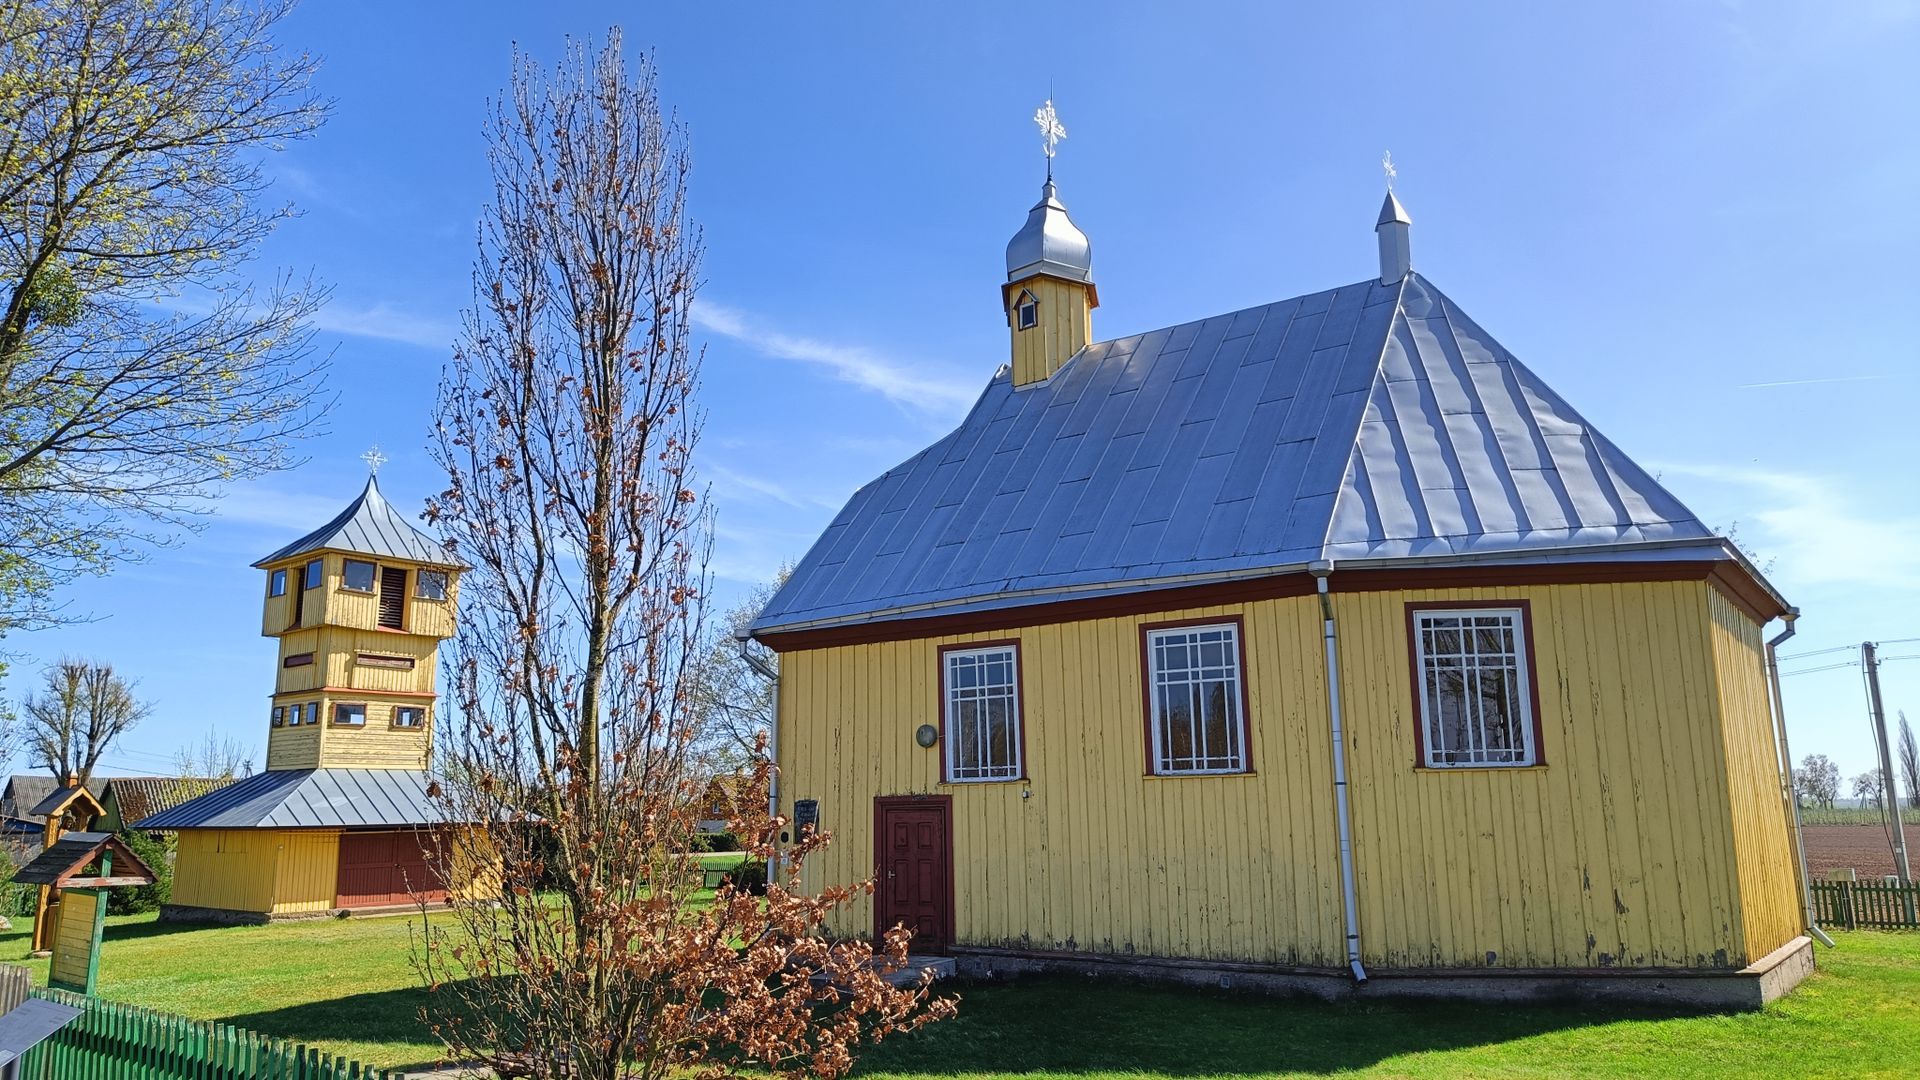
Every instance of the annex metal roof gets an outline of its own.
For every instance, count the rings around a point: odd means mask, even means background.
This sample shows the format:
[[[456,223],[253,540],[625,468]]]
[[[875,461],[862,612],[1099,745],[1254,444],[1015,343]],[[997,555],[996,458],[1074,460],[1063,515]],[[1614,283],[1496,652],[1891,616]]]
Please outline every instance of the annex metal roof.
[[[324,768],[262,772],[131,824],[140,830],[171,830],[193,828],[270,828],[416,826],[439,824],[444,819],[428,795],[426,773],[414,770]]]
[[[390,506],[381,494],[374,477],[370,475],[360,496],[331,521],[255,563],[254,567],[264,567],[311,551],[339,550],[456,568],[464,565],[445,547],[416,528]]]
[[[1374,280],[1089,346],[1043,383],[1016,390],[1003,369],[956,431],[857,491],[749,629],[754,634],[888,618],[968,611],[1290,570],[1317,559],[1506,561],[1736,557],[1710,529],[1424,278],[1412,273],[1387,285]]]

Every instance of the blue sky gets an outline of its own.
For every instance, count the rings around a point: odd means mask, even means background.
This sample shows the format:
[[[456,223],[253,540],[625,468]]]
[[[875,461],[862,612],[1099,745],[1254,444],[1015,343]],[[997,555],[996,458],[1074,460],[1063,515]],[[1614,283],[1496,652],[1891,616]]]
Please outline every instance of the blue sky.
[[[630,47],[656,50],[664,92],[694,134],[694,211],[706,232],[705,468],[718,508],[723,601],[798,556],[852,490],[948,429],[1006,356],[998,296],[1004,244],[1036,197],[1043,164],[1030,114],[1050,90],[1069,133],[1056,168],[1063,199],[1095,243],[1096,337],[1118,336],[1359,280],[1372,274],[1382,149],[1392,148],[1413,226],[1414,264],[1712,524],[1737,528],[1806,617],[1789,654],[1920,635],[1920,385],[1912,275],[1920,232],[1912,197],[1920,171],[1911,107],[1920,95],[1920,5],[1911,2],[1400,5],[1050,5],[1043,18],[965,5],[688,5],[469,3],[452,19],[437,5],[310,2],[283,26],[284,43],[322,56],[320,86],[339,106],[323,133],[271,161],[279,192],[304,210],[264,250],[255,271],[308,270],[335,290],[320,320],[341,405],[301,469],[231,491],[207,530],[66,594],[95,623],[12,638],[16,698],[42,660],[72,652],[115,662],[156,704],[156,715],[107,760],[111,772],[161,771],[176,746],[216,726],[263,751],[274,645],[257,634],[261,583],[250,562],[330,516],[357,492],[369,443],[389,455],[381,486],[397,504],[415,508],[438,481],[424,449],[434,388],[468,288],[475,224],[490,190],[478,132],[487,99],[505,85],[512,43],[552,59],[566,34],[595,35],[622,21]],[[1849,777],[1873,764],[1857,668],[1787,679],[1793,749],[1831,754]],[[1920,718],[1920,659],[1886,666],[1887,702]]]

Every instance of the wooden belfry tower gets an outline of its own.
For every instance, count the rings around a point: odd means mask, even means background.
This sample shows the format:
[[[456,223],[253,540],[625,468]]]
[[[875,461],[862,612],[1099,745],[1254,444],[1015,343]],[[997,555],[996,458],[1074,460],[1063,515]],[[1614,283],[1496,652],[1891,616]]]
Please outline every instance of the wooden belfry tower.
[[[278,641],[276,680],[266,718],[269,725],[267,771],[140,822],[137,827],[180,831],[173,901],[162,917],[246,921],[396,905],[445,895],[428,868],[441,823],[425,789],[436,705],[437,645],[453,633],[460,561],[390,507],[371,474],[361,495],[332,520],[254,564],[266,573],[262,633]]]

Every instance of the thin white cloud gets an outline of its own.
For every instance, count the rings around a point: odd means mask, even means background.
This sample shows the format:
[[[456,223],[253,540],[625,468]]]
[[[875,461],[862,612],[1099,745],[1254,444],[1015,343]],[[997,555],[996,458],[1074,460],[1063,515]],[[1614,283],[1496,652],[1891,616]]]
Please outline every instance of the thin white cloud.
[[[330,520],[344,508],[346,501],[340,493],[329,495],[310,495],[276,490],[263,484],[234,489],[216,504],[215,516],[229,522],[287,534],[289,540],[303,534]]]
[[[693,322],[706,331],[735,340],[766,356],[818,366],[839,379],[880,394],[890,400],[932,413],[958,413],[970,407],[980,389],[953,374],[931,373],[923,366],[905,366],[886,359],[868,349],[795,336],[762,327],[742,310],[703,299],[693,307]]]
[[[1740,489],[1737,501],[1753,509],[1737,514],[1744,533],[1749,525],[1758,532],[1750,540],[1764,559],[1774,560],[1773,576],[1784,584],[1869,586],[1878,589],[1920,590],[1920,516],[1892,513],[1855,496],[1843,478],[1815,474],[1702,464],[1666,464],[1662,470]]]
[[[452,323],[399,310],[382,303],[361,307],[352,307],[331,301],[321,307],[313,322],[320,329],[348,335],[389,341],[442,351],[450,349],[458,332]]]
[[[1841,383],[1847,383],[1885,380],[1892,376],[1881,374],[1874,375],[1844,376],[1737,384],[1736,389],[1753,389],[1787,387]]]
[[[702,468],[721,490],[748,494],[777,502],[792,508],[805,510],[838,509],[838,504],[821,497],[796,493],[786,486],[775,481],[744,474],[714,462],[708,462]]]

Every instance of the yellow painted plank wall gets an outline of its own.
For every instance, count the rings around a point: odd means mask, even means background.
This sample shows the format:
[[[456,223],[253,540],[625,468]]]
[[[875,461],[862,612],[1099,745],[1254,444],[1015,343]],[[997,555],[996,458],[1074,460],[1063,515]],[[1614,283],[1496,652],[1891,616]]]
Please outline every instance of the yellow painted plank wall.
[[[430,693],[434,691],[438,639],[398,633],[359,629],[330,628],[323,632],[319,669],[323,671],[327,686],[400,692]],[[389,667],[359,660],[362,655],[378,657],[402,657],[415,661],[412,668]]]
[[[1016,306],[1022,290],[1032,291],[1038,303],[1038,326],[1022,330],[1018,327],[1017,311],[1009,311],[1012,340],[1012,374],[1015,385],[1026,385],[1046,378],[1088,343],[1090,334],[1090,306],[1087,286],[1044,276],[1028,279],[1008,288],[1009,301]]]
[[[340,833],[336,830],[286,830],[270,834],[278,848],[272,910],[276,915],[330,911],[335,905]]]
[[[780,742],[783,805],[814,797],[835,842],[809,866],[810,885],[863,879],[873,866],[872,798],[933,791],[952,795],[957,939],[972,944],[1338,966],[1344,961],[1319,604],[1310,596],[987,633],[792,652],[783,657]],[[1737,966],[1745,961],[1725,756],[1721,746],[1705,582],[1652,583],[1337,594],[1363,936],[1367,962],[1395,966]],[[1519,599],[1531,602],[1546,765],[1524,770],[1416,770],[1406,602]],[[1145,777],[1139,630],[1142,623],[1228,615],[1245,618],[1254,775],[1181,778]],[[914,728],[939,721],[937,650],[943,643],[1020,640],[1028,783],[940,784],[938,752],[914,745]],[[848,934],[871,930],[871,901],[862,901],[834,929]]]
[[[1740,967],[1739,910],[1711,654],[1704,646],[1709,587],[1704,582],[1658,582],[1340,594],[1334,597],[1341,635],[1344,701],[1348,718],[1363,941],[1369,961],[1391,966]],[[1414,706],[1406,606],[1410,602],[1517,601],[1530,603],[1544,765],[1525,769],[1415,769]]]
[[[279,847],[275,833],[256,830],[194,830],[180,831],[176,858],[172,902],[178,905],[264,913],[272,910]]]
[[[1718,593],[1711,595],[1711,636],[1722,715],[1727,770],[1732,796],[1732,830],[1741,886],[1744,936],[1750,960],[1756,960],[1803,932],[1804,917],[1787,823],[1784,783],[1768,699],[1761,629]]]
[[[323,714],[327,717],[321,749],[322,764],[327,767],[352,768],[425,769],[429,760],[431,712],[427,726],[412,728],[395,727],[393,723],[394,709],[403,706],[430,707],[430,702],[415,698],[384,698],[373,692],[328,696]],[[365,725],[347,726],[332,723],[333,706],[341,702],[366,704]]]
[[[321,727],[304,725],[296,728],[283,727],[271,729],[268,742],[267,770],[286,770],[318,767],[320,759]]]
[[[50,974],[52,979],[73,986],[86,986],[92,937],[99,898],[91,892],[63,890],[56,912],[57,921],[53,937]]]
[[[1118,618],[994,633],[790,653],[783,657],[781,741],[783,804],[815,797],[835,841],[809,865],[810,883],[849,882],[870,876],[873,863],[872,800],[875,795],[938,792],[952,795],[957,937],[972,944],[1332,965],[1342,953],[1338,872],[1332,844],[1331,769],[1327,753],[1319,634],[1300,600],[1178,612],[1174,617],[1245,613],[1255,730],[1251,746],[1255,775],[1185,779],[1144,776],[1138,620]],[[918,748],[912,736],[919,724],[938,722],[938,645],[1011,637],[1021,641],[1027,783],[940,784],[938,751]],[[872,902],[863,900],[843,916],[837,931],[863,934],[871,929]]]

